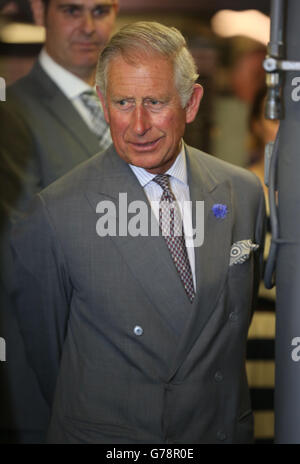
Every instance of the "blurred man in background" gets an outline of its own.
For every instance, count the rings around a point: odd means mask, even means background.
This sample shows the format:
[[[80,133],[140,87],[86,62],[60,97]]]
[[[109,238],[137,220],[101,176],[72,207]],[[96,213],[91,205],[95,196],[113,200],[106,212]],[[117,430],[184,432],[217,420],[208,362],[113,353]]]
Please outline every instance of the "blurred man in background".
[[[45,46],[32,70],[27,76],[16,83],[8,90],[7,105],[14,104],[18,110],[34,142],[34,151],[32,155],[32,162],[34,169],[30,168],[32,193],[36,192],[100,150],[106,149],[111,143],[109,131],[104,119],[101,108],[95,98],[93,89],[95,68],[99,53],[109,38],[113,28],[117,9],[117,2],[113,0],[55,0],[33,0],[32,5],[35,18],[40,22],[43,17],[46,30]],[[65,152],[68,156],[61,156]]]

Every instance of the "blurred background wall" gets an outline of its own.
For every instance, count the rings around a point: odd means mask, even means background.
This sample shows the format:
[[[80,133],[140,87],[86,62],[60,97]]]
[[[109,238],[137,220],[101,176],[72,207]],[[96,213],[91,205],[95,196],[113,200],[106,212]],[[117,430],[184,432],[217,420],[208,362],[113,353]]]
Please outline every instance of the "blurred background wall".
[[[253,126],[249,125],[249,119],[257,93],[264,85],[265,74],[262,66],[269,35],[269,0],[120,0],[121,8],[116,27],[142,19],[159,21],[169,26],[174,26],[180,29],[186,38],[197,63],[199,72],[199,81],[204,87],[204,95],[197,120],[187,128],[185,139],[188,143],[234,164],[247,167],[256,160],[259,155],[253,132]],[[247,369],[252,398],[252,405],[255,412],[255,433],[257,442],[272,442],[274,422],[273,410],[274,368],[274,294],[266,294],[262,292],[258,309],[254,316],[249,335]],[[4,78],[8,85],[28,73],[43,44],[43,28],[34,25],[28,0],[0,0],[0,76]]]

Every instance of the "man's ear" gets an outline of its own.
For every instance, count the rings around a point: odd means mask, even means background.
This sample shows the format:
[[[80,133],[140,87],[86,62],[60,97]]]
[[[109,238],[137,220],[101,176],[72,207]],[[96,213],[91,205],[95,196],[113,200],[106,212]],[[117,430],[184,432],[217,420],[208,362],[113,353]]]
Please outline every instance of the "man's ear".
[[[197,114],[199,107],[203,94],[203,87],[199,84],[194,84],[193,88],[193,92],[185,108],[186,112],[186,123],[190,123],[193,122]]]
[[[97,84],[96,89],[97,93],[102,105],[105,119],[107,123],[108,125],[109,123],[109,115],[107,107],[106,102],[105,96],[103,95],[98,85]]]
[[[30,0],[30,4],[34,20],[36,25],[43,26],[45,26],[45,5],[43,1],[41,0]]]

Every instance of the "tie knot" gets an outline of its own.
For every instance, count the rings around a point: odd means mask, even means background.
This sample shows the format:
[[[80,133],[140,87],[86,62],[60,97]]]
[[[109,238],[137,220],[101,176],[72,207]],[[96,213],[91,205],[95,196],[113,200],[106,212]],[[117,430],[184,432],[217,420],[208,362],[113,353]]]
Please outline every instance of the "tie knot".
[[[165,191],[170,192],[170,179],[169,181],[170,176],[166,174],[159,174],[152,180],[155,182]]]
[[[100,102],[96,94],[93,90],[89,90],[82,92],[80,95],[81,100],[88,106],[91,107],[98,107],[100,106]]]
[[[95,91],[92,89],[87,90],[82,92],[81,93],[80,95],[85,97],[87,96],[91,96],[95,95]]]

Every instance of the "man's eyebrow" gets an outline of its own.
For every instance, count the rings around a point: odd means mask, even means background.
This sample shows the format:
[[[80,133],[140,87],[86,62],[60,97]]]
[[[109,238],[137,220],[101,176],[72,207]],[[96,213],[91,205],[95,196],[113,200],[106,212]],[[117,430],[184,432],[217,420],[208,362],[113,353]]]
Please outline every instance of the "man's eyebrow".
[[[73,3],[62,3],[64,4],[59,4],[58,7],[60,9],[67,7],[70,7],[82,9],[85,7],[81,4]]]
[[[114,100],[127,100],[131,99],[132,100],[136,98],[132,96],[117,95],[113,95],[112,98]]]
[[[73,8],[84,9],[85,7],[85,5],[81,3],[77,3],[67,2],[65,3],[64,3],[57,5],[58,8],[73,7]],[[107,7],[114,6],[115,4],[114,2],[112,3],[99,2],[92,7],[91,10],[94,10],[100,7]]]

